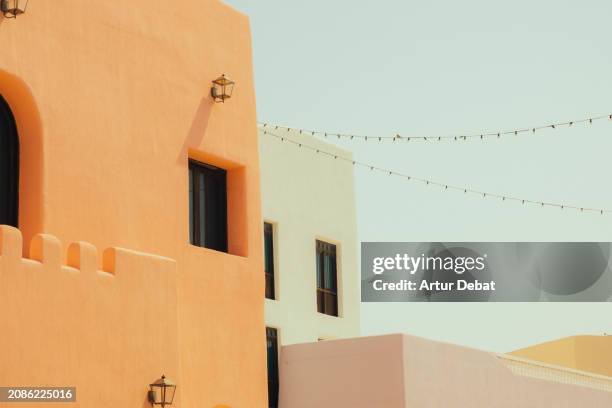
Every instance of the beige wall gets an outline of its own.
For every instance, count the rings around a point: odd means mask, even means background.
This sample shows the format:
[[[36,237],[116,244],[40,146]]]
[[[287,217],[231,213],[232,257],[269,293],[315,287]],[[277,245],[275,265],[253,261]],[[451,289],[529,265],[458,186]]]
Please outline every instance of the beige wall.
[[[415,337],[397,334],[377,337],[367,337],[318,343],[287,346],[283,348],[281,362],[283,377],[280,394],[282,406],[286,408],[370,408],[374,407],[397,408],[463,408],[467,407],[498,408],[582,407],[597,408],[609,407],[612,402],[612,393],[585,386],[572,385],[515,374],[495,354]]]
[[[359,275],[357,255],[357,239],[353,169],[351,165],[341,161],[335,161],[314,152],[259,132],[263,215],[266,221],[274,224],[276,262],[275,267],[277,300],[266,300],[265,309],[266,325],[279,329],[280,343],[285,344],[313,342],[321,338],[325,339],[357,336],[359,332]],[[337,245],[338,254],[339,308],[340,317],[333,317],[317,313],[316,293],[315,244],[317,238]],[[350,153],[318,140],[311,136],[292,134],[291,139],[324,150],[350,157]]]
[[[540,361],[546,363],[558,365],[579,370],[597,373],[603,375],[612,376],[612,336],[601,336],[586,335],[582,336],[575,336],[557,340],[529,347],[515,351],[509,354],[519,357]]]

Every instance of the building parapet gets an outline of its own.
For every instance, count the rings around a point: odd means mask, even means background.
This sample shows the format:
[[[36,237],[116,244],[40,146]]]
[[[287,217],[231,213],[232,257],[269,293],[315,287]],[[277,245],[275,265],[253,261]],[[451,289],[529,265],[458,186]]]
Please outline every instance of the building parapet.
[[[75,242],[68,245],[65,264],[60,241],[55,236],[44,234],[36,235],[30,242],[29,258],[22,257],[22,233],[10,226],[0,226],[0,308],[2,315],[2,335],[0,339],[0,349],[8,352],[0,353],[0,384],[8,386],[76,386],[77,401],[95,401],[99,406],[142,406],[150,382],[165,374],[182,384],[178,348],[178,320],[176,262],[171,259],[120,248],[107,248],[102,255],[102,269],[99,268],[97,247],[85,242]],[[176,401],[180,403],[182,391],[178,391]]]
[[[124,257],[136,257],[147,263],[175,264],[174,259],[117,247],[106,248],[102,253],[102,267],[100,271],[98,260],[98,250],[94,245],[83,241],[73,242],[68,245],[65,264],[63,263],[62,250],[62,244],[55,236],[47,234],[37,234],[30,242],[28,258],[23,257],[22,233],[12,226],[0,225],[0,265],[13,266],[23,263],[29,263],[36,262],[51,268],[68,272],[76,269],[82,272],[96,272],[113,276],[120,272],[117,265],[122,263],[117,259]],[[0,268],[0,273],[8,273],[16,269],[15,268]]]
[[[603,391],[612,392],[612,377],[605,376],[555,365],[545,363],[537,361],[504,354],[501,354],[496,357],[515,374],[527,377],[556,382],[564,384],[568,384],[586,387]]]

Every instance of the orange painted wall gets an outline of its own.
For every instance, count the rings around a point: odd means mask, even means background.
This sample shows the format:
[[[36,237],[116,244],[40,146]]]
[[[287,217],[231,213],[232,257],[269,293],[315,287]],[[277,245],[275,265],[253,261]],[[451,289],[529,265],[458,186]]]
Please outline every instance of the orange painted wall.
[[[38,232],[53,234],[63,242],[85,240],[100,248],[119,246],[172,258],[177,262],[177,315],[180,373],[165,373],[180,380],[181,407],[210,407],[220,404],[236,407],[263,407],[266,403],[266,382],[260,200],[255,101],[251,57],[249,19],[217,0],[190,0],[175,2],[156,0],[135,0],[125,3],[91,0],[30,1],[26,14],[14,20],[0,19],[0,91],[15,113],[21,143],[20,226],[26,243]],[[229,254],[193,247],[188,244],[188,160],[190,156],[228,169]],[[209,95],[211,81],[223,72],[237,82],[233,98],[223,104],[214,104]],[[141,378],[144,385],[156,378]],[[130,301],[140,302],[138,292]]]
[[[83,242],[68,245],[68,265],[62,265],[62,250],[60,241],[51,235],[37,235],[30,244],[31,259],[22,259],[22,233],[12,227],[2,226],[0,230],[0,309],[2,313],[2,333],[0,337],[0,385],[5,386],[76,386],[78,403],[62,403],[57,406],[88,407],[93,406],[146,407],[147,379],[155,380],[164,371],[179,374],[177,316],[176,263],[170,259],[112,247],[104,252],[104,273],[97,268],[97,247]],[[40,407],[42,403],[19,403],[24,407]],[[0,407],[11,407],[16,403],[0,403]]]

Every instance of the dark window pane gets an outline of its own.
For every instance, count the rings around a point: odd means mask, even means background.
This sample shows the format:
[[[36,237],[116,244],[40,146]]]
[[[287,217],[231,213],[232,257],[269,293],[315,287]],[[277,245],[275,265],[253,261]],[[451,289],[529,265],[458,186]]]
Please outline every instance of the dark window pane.
[[[322,290],[317,290],[317,311],[320,313],[324,313],[325,309],[324,304],[324,292],[320,291]]]
[[[272,225],[268,223],[264,223],[264,244],[265,266],[265,272],[272,274],[274,273],[274,264],[273,241],[273,229]]]
[[[321,288],[323,284],[323,259],[322,254],[317,251],[316,260],[316,272],[317,284],[317,288]]]
[[[331,290],[335,293],[337,293],[337,263],[335,253],[333,257],[330,256],[330,268],[329,272],[330,278],[328,279],[329,285],[327,288]]]
[[[325,274],[324,285],[323,287],[326,289],[332,289],[333,287],[333,280],[336,278],[333,276],[332,267],[332,261],[336,261],[329,256],[328,254],[324,255],[324,270]]]
[[[205,247],[222,251],[227,251],[227,241],[226,190],[226,181],[225,170],[221,173],[217,172],[209,172],[205,178],[205,201],[206,199],[205,214],[206,226],[205,228],[206,233]]]
[[[190,218],[189,227],[189,237],[191,243],[195,242],[194,241],[194,231],[193,224],[194,224],[192,221],[194,216],[193,201],[193,193],[194,189],[193,182],[193,172],[191,168],[189,170],[189,220]]]
[[[193,161],[189,161],[190,179],[190,242],[194,245],[227,252],[227,200],[226,171],[215,167]]]
[[[19,179],[19,140],[15,121],[11,109],[2,96],[0,94],[0,224],[10,225],[18,228]]]
[[[336,316],[338,315],[337,310],[337,297],[335,294],[331,293],[325,293],[324,296],[324,306],[326,314],[333,315],[331,316]]]
[[[274,300],[275,299],[274,280],[274,276],[266,273],[265,276],[265,296],[266,298]]]
[[[273,225],[269,223],[264,223],[264,251],[265,281],[265,294],[266,298],[271,299],[275,299],[274,274],[274,253],[273,230]]]
[[[266,328],[267,356],[268,389],[269,408],[277,408],[278,406],[279,378],[278,359],[278,339],[277,330],[272,328]]]
[[[198,201],[199,205],[198,208],[198,212],[200,220],[206,222],[206,215],[205,186],[205,178],[206,178],[204,174],[199,173],[198,182]],[[198,232],[199,238],[198,238],[200,243],[206,243],[206,228],[202,228],[201,225]]]

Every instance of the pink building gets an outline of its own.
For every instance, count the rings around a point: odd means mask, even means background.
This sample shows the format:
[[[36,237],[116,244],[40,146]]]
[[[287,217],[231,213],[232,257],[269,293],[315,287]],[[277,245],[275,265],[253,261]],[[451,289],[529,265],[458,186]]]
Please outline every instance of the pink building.
[[[612,406],[612,377],[510,355],[501,355],[400,334],[285,346],[281,355],[281,378],[280,407],[285,408],[392,408],[467,407],[500,408],[571,407],[608,408]]]

